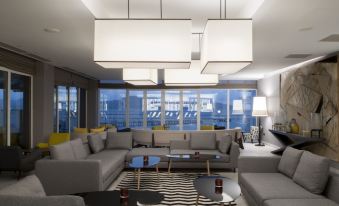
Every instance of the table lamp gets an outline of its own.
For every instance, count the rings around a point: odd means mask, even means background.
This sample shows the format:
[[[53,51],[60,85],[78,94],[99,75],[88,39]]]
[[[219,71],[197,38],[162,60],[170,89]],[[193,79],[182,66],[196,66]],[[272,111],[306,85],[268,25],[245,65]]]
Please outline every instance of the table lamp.
[[[257,96],[253,98],[253,103],[252,116],[257,117],[259,117],[258,119],[259,121],[259,131],[258,144],[254,145],[257,146],[265,146],[265,144],[261,142],[262,138],[262,131],[263,129],[261,123],[260,117],[261,117],[265,117],[268,116],[267,109],[266,97],[264,96]]]

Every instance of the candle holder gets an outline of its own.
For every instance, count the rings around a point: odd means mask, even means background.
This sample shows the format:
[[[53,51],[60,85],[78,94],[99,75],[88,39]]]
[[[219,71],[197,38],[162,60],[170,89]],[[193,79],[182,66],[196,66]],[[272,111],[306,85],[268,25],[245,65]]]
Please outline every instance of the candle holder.
[[[223,187],[215,187],[215,194],[222,194],[223,192]]]
[[[121,188],[120,191],[120,199],[127,199],[129,195],[128,194],[128,189],[125,188]]]
[[[148,156],[144,156],[143,159],[144,165],[148,165],[149,159],[149,157]]]
[[[223,187],[223,180],[218,178],[219,179],[215,179],[215,187]]]

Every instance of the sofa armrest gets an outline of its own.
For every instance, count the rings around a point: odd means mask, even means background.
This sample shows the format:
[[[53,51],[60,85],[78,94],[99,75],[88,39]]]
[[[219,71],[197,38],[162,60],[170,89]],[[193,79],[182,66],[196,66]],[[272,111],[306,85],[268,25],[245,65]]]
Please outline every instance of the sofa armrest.
[[[275,173],[279,170],[277,170],[281,157],[279,156],[260,156],[262,157],[256,156],[240,156],[239,159],[238,166],[239,174],[242,173]]]
[[[229,153],[230,157],[230,161],[232,165],[232,166],[234,169],[238,167],[238,160],[240,153],[239,145],[235,142],[232,142],[231,147]]]
[[[190,148],[190,144],[189,144],[190,142],[186,140],[174,140],[170,141],[170,150],[180,149],[189,150]]]
[[[45,159],[37,161],[36,166],[36,174],[40,180],[42,184],[47,195],[64,195],[95,191],[99,191],[103,190],[102,169],[100,160],[47,160]]]
[[[35,196],[7,196],[1,195],[0,198],[1,205],[12,206],[19,206],[17,205],[24,206],[63,206],[61,205],[70,206],[85,206],[85,204],[83,198],[76,196],[54,196],[46,197],[48,196],[43,197]]]

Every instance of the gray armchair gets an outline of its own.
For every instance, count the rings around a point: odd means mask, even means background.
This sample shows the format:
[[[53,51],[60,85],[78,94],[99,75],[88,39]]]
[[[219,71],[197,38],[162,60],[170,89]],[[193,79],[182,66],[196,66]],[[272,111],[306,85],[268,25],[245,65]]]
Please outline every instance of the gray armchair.
[[[11,171],[18,172],[18,179],[20,178],[23,172],[28,172],[32,170],[34,170],[35,162],[39,159],[40,159],[42,155],[40,151],[36,150],[30,152],[25,155],[24,156],[24,152],[20,147],[14,146],[9,146],[11,147],[5,146],[7,147],[0,147],[0,172],[3,171]]]

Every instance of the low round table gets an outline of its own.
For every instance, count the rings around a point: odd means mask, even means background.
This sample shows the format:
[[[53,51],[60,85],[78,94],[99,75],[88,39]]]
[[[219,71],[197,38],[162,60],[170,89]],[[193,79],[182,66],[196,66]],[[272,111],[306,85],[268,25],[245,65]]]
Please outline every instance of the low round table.
[[[239,184],[233,180],[224,177],[218,176],[202,176],[193,181],[194,186],[198,193],[197,198],[196,204],[198,205],[199,200],[199,196],[203,196],[213,201],[218,202],[222,205],[229,204],[227,205],[232,205],[232,204],[241,194],[241,190]],[[216,190],[215,183],[215,179],[221,179],[223,180],[223,184],[222,191],[217,192]]]
[[[198,155],[192,154],[174,154],[166,155],[169,159],[168,169],[168,173],[170,173],[172,165],[172,161],[176,159],[186,160],[193,161],[206,161],[207,174],[210,175],[210,160],[220,159],[221,158],[219,155],[205,154],[201,154],[199,153]]]
[[[129,167],[134,169],[135,171],[134,176],[136,172],[137,174],[137,188],[139,191],[140,187],[140,177],[141,169],[146,168],[154,167],[155,166],[157,174],[158,174],[158,182],[159,180],[159,172],[158,165],[160,162],[160,157],[154,156],[148,156],[148,160],[145,164],[144,160],[144,156],[136,156],[135,158],[134,156],[129,164]]]
[[[97,192],[93,192],[77,194],[75,195],[80,196],[84,199],[86,206],[108,206],[121,205],[120,191],[99,191]],[[129,189],[128,194],[129,192],[128,205],[134,206],[139,204],[137,203],[144,205],[155,205],[160,204],[162,200],[163,202],[164,197],[165,196],[157,192],[149,191],[142,191],[130,190]]]

